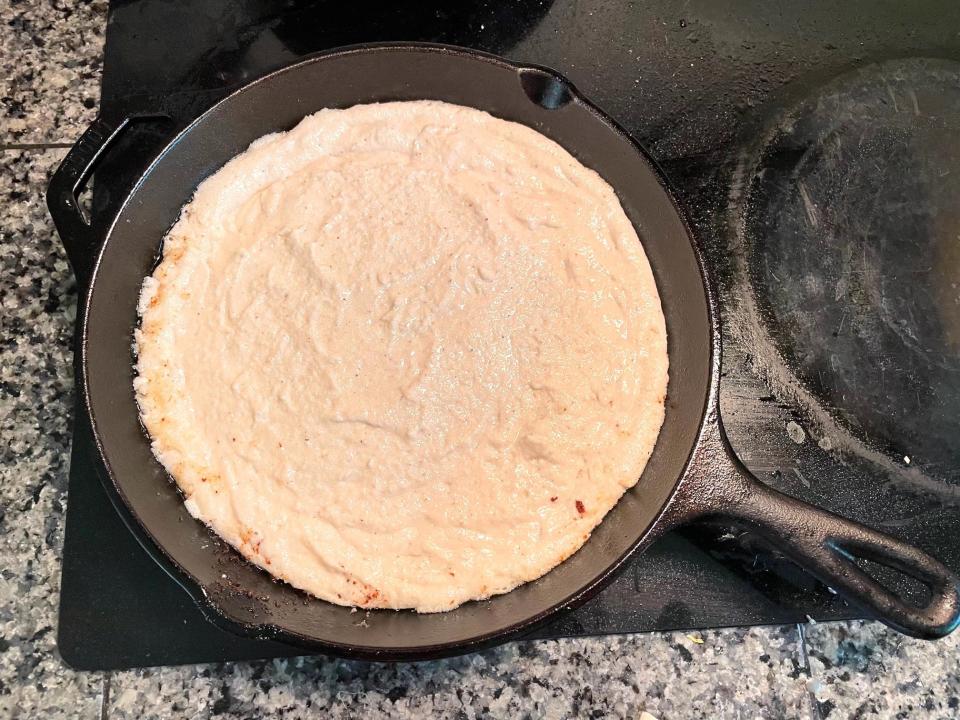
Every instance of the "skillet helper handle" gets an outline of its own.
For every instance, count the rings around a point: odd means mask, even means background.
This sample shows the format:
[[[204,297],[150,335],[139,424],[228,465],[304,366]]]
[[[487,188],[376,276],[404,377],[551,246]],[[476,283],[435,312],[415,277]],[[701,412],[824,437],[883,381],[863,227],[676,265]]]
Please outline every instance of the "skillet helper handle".
[[[115,141],[132,121],[143,119],[169,119],[169,115],[159,112],[116,115],[108,113],[101,113],[72,147],[51,178],[46,194],[48,209],[63,243],[70,261],[78,278],[86,277],[91,268],[115,213],[109,212],[90,217],[84,215],[79,199],[97,165]]]
[[[86,270],[98,245],[98,233],[92,219],[84,216],[79,203],[79,198],[96,164],[127,123],[127,119],[114,119],[100,115],[96,118],[70,150],[50,180],[47,193],[48,208],[75,271]]]
[[[930,639],[946,636],[960,625],[960,578],[934,557],[898,539],[781,493],[755,478],[733,453],[717,418],[702,447],[703,453],[695,465],[690,486],[682,489],[684,512],[688,518],[695,515],[714,515],[728,517],[754,529],[795,562],[852,603],[866,610],[877,619],[898,631],[911,636]],[[929,599],[922,608],[911,604],[863,571],[856,563],[857,558],[872,561],[896,570],[922,583],[929,591]]]

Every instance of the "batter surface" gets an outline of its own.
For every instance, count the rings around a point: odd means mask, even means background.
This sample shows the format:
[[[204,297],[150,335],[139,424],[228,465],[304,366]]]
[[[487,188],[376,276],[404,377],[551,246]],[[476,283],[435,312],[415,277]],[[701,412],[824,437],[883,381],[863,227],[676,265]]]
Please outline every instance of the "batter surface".
[[[136,393],[154,452],[182,489],[188,510],[252,561],[282,580],[331,602],[347,605],[440,611],[503,592],[542,575],[576,551],[644,468],[662,424],[668,371],[665,323],[652,273],[634,229],[608,184],[555,143],[533,130],[466,107],[422,100],[316,112],[289,132],[263,137],[202,184],[165,240],[162,261],[141,292]]]

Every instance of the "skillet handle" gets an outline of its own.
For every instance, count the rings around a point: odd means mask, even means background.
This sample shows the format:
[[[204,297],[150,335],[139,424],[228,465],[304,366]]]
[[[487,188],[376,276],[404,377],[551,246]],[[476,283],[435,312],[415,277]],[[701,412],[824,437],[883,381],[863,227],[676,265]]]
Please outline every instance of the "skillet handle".
[[[99,162],[131,121],[142,119],[169,118],[165,113],[150,113],[149,114],[99,115],[72,147],[51,178],[46,195],[48,208],[75,273],[80,278],[85,278],[90,270],[114,214],[108,213],[94,217],[86,217],[81,209],[79,198]]]
[[[914,637],[931,639],[946,636],[960,624],[960,579],[947,567],[930,555],[900,540],[778,492],[753,476],[733,453],[717,416],[708,427],[701,446],[703,453],[696,460],[687,481],[681,484],[679,506],[684,521],[696,515],[711,515],[728,517],[750,526],[793,560],[853,604],[860,607],[895,630]],[[919,607],[907,602],[858,567],[856,558],[868,560],[897,570],[925,585],[929,591],[927,605]]]

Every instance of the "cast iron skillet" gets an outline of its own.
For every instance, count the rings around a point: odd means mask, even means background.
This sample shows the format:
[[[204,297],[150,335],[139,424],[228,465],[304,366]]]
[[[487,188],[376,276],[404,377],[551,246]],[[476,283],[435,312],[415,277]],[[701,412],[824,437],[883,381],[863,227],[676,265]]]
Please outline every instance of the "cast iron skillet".
[[[212,620],[236,633],[271,638],[339,655],[382,660],[409,660],[464,653],[514,637],[595,595],[630,558],[675,526],[706,515],[721,515],[749,525],[830,587],[895,629],[920,637],[940,637],[955,629],[960,613],[957,578],[936,559],[902,542],[776,492],[753,478],[729,449],[718,413],[720,342],[716,305],[696,246],[659,172],[629,136],[552,70],[510,63],[494,56],[446,46],[405,44],[352,47],[314,56],[248,84],[221,101],[174,137],[115,209],[85,221],[76,199],[101,154],[131,118],[101,116],[74,146],[50,182],[48,204],[83,289],[77,332],[77,381],[102,459],[104,485],[142,545],[191,595]],[[380,101],[428,98],[469,105],[530,126],[559,142],[612,185],[640,235],[657,280],[667,324],[670,376],[665,422],[647,469],[578,553],[539,580],[487,601],[469,603],[449,613],[428,615],[391,611],[357,612],[308,597],[246,563],[185,512],[178,490],[152,455],[134,403],[131,345],[138,291],[156,262],[161,240],[200,182],[260,136],[292,127],[305,115],[324,108]],[[856,556],[894,567],[924,583],[931,593],[926,607],[911,606],[857,568]]]

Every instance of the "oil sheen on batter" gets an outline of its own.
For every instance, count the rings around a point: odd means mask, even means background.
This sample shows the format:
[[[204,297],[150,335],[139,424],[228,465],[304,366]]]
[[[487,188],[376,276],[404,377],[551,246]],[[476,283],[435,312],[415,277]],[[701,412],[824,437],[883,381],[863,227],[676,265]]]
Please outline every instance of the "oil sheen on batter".
[[[154,452],[180,486],[188,510],[253,562],[286,582],[336,604],[434,611],[504,592],[544,574],[576,551],[643,470],[662,424],[668,373],[666,331],[655,282],[637,235],[610,186],[557,144],[527,127],[466,107],[422,100],[316,112],[289,132],[263,137],[203,183],[165,239],[163,259],[141,292],[136,393]]]

